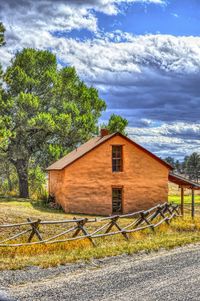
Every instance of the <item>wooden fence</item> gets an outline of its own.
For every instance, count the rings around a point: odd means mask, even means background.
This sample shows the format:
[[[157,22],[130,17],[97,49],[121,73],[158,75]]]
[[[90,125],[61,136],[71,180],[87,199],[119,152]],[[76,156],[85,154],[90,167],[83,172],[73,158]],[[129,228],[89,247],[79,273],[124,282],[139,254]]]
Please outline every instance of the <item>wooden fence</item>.
[[[107,217],[90,219],[86,218],[75,218],[67,220],[47,221],[43,221],[39,219],[34,221],[29,218],[28,217],[27,222],[12,224],[0,224],[0,232],[1,238],[0,243],[0,247],[16,247],[41,244],[51,244],[83,239],[87,238],[95,247],[95,239],[97,238],[121,234],[127,240],[129,240],[129,234],[149,228],[154,232],[156,227],[157,227],[163,223],[169,224],[171,219],[177,216],[180,216],[178,205],[164,203],[164,204],[156,206],[148,210],[122,215],[116,215]],[[45,234],[44,227],[49,227],[54,226],[52,236],[44,238]],[[59,233],[55,234],[58,225],[62,225],[62,229]]]

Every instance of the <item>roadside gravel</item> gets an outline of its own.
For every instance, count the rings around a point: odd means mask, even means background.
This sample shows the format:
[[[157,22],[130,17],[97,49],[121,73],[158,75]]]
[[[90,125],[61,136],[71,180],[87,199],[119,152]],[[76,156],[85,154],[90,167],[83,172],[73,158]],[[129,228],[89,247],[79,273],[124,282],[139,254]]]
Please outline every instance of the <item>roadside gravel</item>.
[[[174,300],[181,301],[192,300],[196,301],[200,300],[200,244],[175,249],[168,251],[163,250],[156,253],[147,254],[141,253],[138,255],[126,255],[96,260],[89,263],[84,263],[70,264],[53,268],[43,269],[36,267],[30,267],[24,270],[10,271],[0,271],[0,290],[6,293],[15,300],[37,301],[72,300],[74,301],[79,300],[100,300],[109,301],[124,300],[161,301]]]

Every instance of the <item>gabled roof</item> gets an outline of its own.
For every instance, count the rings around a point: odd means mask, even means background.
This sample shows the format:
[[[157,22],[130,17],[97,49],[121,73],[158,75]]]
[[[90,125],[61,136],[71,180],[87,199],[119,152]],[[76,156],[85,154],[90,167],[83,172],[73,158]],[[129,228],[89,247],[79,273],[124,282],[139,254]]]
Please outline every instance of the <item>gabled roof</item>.
[[[102,137],[98,136],[91,139],[74,150],[65,156],[48,167],[47,170],[60,170],[64,168],[75,161],[83,156],[87,153],[95,148],[99,145],[106,141],[115,135],[115,133]]]
[[[200,189],[200,184],[196,182],[190,180],[186,178],[179,175],[175,174],[171,172],[170,171],[169,177],[168,177],[170,182],[174,183],[180,186],[186,187],[197,190]]]
[[[47,168],[48,171],[53,170],[61,170],[63,169],[77,160],[83,156],[97,147],[110,139],[115,136],[120,136],[132,144],[146,153],[150,156],[155,159],[163,165],[167,167],[171,170],[173,169],[172,166],[165,161],[161,159],[135,142],[129,138],[125,136],[120,133],[116,132],[105,136],[103,137],[98,136],[91,139],[90,140],[71,152],[62,158],[51,165]]]

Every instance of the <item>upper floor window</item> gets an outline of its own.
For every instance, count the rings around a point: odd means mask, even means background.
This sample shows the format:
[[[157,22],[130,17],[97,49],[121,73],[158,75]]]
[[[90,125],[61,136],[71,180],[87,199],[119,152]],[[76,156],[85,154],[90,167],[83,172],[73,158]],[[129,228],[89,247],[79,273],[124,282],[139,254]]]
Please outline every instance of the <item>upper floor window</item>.
[[[122,145],[113,145],[112,148],[112,171],[115,172],[122,172],[123,170],[123,166],[122,149]]]

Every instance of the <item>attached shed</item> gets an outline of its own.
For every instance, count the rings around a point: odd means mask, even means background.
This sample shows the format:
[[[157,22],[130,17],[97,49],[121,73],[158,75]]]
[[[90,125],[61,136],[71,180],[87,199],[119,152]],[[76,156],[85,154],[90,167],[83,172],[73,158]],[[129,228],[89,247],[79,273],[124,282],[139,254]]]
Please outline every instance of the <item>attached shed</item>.
[[[200,190],[200,184],[197,183],[179,175],[175,174],[172,172],[170,172],[169,175],[169,181],[178,185],[180,189],[181,187],[181,214],[184,215],[184,190],[187,189],[191,189],[191,212],[192,218],[194,218],[195,208],[195,203],[194,196],[195,190]]]

